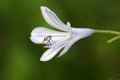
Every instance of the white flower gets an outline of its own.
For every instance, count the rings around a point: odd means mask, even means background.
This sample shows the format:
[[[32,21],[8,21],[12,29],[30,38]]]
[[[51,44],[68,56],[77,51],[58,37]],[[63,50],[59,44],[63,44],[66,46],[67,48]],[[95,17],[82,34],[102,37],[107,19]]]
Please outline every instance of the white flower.
[[[31,38],[30,36],[31,41],[37,44],[43,44],[47,45],[43,47],[48,48],[50,48],[46,51],[45,51],[40,59],[40,61],[47,61],[51,59],[62,49],[63,49],[60,54],[59,56],[61,56],[66,53],[71,46],[77,41],[80,39],[84,38],[92,34],[94,31],[93,29],[85,28],[72,28],[70,23],[68,21],[67,24],[62,23],[62,22],[56,15],[56,14],[46,7],[42,6],[41,8],[42,14],[47,23],[49,24],[60,31],[53,30],[46,28],[42,27],[38,27],[34,29],[33,30],[31,33]]]

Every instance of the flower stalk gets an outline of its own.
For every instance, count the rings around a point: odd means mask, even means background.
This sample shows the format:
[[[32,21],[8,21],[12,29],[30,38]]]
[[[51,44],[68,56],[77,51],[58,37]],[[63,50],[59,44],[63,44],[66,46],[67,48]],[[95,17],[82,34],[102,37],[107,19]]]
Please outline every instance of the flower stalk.
[[[116,35],[116,36],[108,40],[107,42],[110,43],[120,38],[120,32],[111,30],[94,30],[94,33],[101,33],[105,34],[103,33],[107,34],[111,34]]]
[[[109,43],[110,43],[120,38],[120,36],[116,36],[112,38],[107,41]]]
[[[108,30],[94,30],[94,33],[105,33],[109,34],[120,35],[120,32],[116,31]]]

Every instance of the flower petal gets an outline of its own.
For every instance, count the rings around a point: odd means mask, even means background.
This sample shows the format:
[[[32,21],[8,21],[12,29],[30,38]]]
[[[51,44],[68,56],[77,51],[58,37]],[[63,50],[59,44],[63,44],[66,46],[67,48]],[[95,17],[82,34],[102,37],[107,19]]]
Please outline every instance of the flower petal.
[[[31,35],[40,35],[40,34],[44,36],[45,35],[52,35],[61,36],[65,36],[69,34],[70,33],[57,31],[56,30],[52,30],[47,28],[42,27],[38,27],[34,29],[33,29],[31,33]]]
[[[58,41],[49,47],[54,48],[55,48],[59,47],[63,45],[67,45],[65,44],[69,41],[68,38],[64,38],[64,39]]]
[[[33,43],[40,44],[45,44],[43,43],[44,37],[36,36],[35,36],[31,36],[30,39]]]
[[[78,35],[82,38],[84,38],[91,35],[94,31],[93,29],[87,28],[72,28],[72,34],[71,32],[72,37],[76,37],[74,36]]]
[[[68,42],[63,50],[58,57],[59,57],[65,54],[69,49],[72,45],[80,39],[80,36],[76,36],[76,37],[72,39]]]
[[[42,58],[41,56],[40,61],[47,61],[53,58],[65,45],[62,45],[62,46],[55,48],[51,48],[47,50],[47,51],[43,53]]]
[[[80,39],[84,38],[92,34],[94,31],[93,29],[83,28],[72,28],[72,35],[71,33],[72,39],[70,39],[70,40],[65,47],[58,57],[59,57],[65,54],[72,45]]]
[[[46,7],[42,6],[41,8],[42,14],[47,23],[54,27],[63,31],[68,31],[69,29],[69,27],[64,24],[57,16],[56,14]]]
[[[30,36],[31,41],[37,44],[43,44],[44,38],[49,37],[47,36],[51,36],[51,40],[55,42],[57,42],[61,40],[65,40],[69,38],[70,38],[70,37],[69,33],[62,32],[49,29],[42,27],[38,27],[34,29],[31,33],[31,38]]]

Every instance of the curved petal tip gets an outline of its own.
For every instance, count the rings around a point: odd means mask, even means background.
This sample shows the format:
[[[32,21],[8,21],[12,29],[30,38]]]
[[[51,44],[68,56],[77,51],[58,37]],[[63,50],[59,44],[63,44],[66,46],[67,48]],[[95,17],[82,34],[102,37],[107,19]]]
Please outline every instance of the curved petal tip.
[[[47,23],[55,28],[56,28],[63,31],[68,31],[69,29],[69,27],[64,24],[53,11],[48,8],[44,6],[41,6],[41,10],[43,18],[45,19]]]

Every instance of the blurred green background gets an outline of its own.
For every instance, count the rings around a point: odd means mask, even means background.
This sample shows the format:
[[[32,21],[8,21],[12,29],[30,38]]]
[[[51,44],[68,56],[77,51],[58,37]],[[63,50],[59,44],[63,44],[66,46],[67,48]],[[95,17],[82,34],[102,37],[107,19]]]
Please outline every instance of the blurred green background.
[[[66,23],[67,21],[71,21],[72,26],[77,27],[86,27],[96,29],[102,29],[115,30],[120,31],[120,0],[0,0],[0,80],[120,80],[120,40],[118,40],[110,44],[109,45],[106,41],[112,37],[113,37],[113,35],[103,34],[95,34],[87,38],[83,39],[79,41],[75,44],[72,47],[65,55],[59,58],[55,57],[51,60],[47,62],[40,62],[39,59],[42,54],[46,49],[44,49],[42,45],[37,45],[31,42],[29,38],[31,32],[35,27],[40,26],[51,27],[46,23],[41,14],[40,7],[41,6],[46,6],[48,7],[56,13],[62,21]]]

